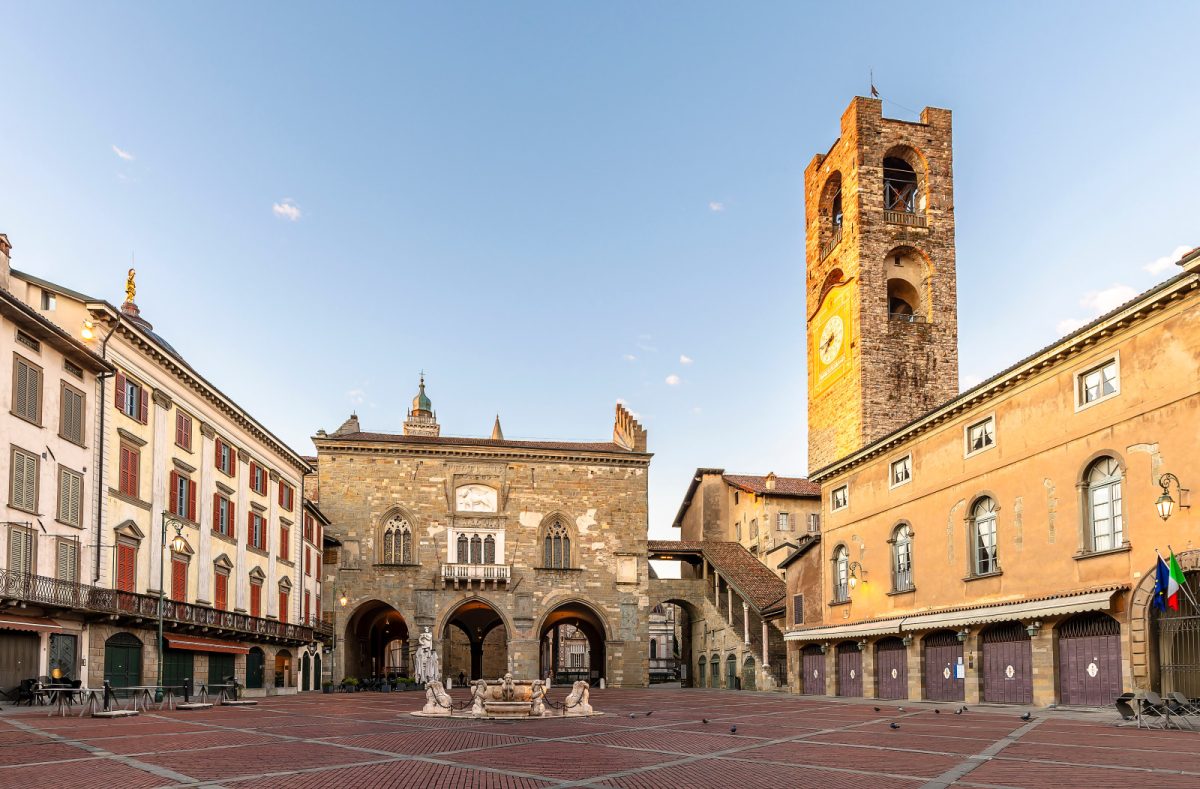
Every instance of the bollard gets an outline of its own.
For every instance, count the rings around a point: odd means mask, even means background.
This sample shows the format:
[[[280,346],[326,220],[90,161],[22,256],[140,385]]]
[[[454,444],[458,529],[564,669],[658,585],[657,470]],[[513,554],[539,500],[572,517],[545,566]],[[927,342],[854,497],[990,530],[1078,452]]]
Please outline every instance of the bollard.
[[[110,711],[110,698],[112,695],[112,691],[110,681],[106,678],[103,682],[103,708],[105,712]]]

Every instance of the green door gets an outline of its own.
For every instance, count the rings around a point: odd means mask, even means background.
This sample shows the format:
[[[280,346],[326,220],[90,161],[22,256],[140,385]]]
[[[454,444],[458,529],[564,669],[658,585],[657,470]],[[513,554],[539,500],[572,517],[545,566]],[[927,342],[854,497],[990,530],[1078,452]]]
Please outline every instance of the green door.
[[[194,654],[188,651],[169,649],[164,652],[163,675],[162,681],[164,686],[178,687],[182,686],[185,680],[194,678]]]
[[[105,641],[104,677],[113,688],[131,687],[142,684],[142,652],[143,646],[140,640],[128,633],[117,633]]]
[[[226,684],[226,678],[234,675],[234,656],[231,654],[215,653],[210,653],[208,657],[209,665],[207,682],[210,684]]]
[[[310,683],[310,662],[309,657],[305,656],[301,658],[301,691],[307,691],[311,690]]]
[[[314,656],[314,666],[313,675],[314,673],[313,689],[317,690],[321,689],[322,681],[322,663],[320,655],[318,654]]]
[[[265,661],[263,651],[257,647],[252,647],[247,655],[246,687],[253,689],[260,689],[264,687],[264,665]]]

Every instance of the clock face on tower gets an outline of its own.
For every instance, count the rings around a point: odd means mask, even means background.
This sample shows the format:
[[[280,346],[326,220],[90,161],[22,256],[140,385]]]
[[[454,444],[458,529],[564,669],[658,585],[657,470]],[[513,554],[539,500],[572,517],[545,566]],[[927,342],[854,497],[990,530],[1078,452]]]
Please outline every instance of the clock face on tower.
[[[840,315],[833,315],[826,321],[821,329],[818,341],[818,353],[821,363],[827,366],[837,358],[842,348],[844,337],[844,321]]]

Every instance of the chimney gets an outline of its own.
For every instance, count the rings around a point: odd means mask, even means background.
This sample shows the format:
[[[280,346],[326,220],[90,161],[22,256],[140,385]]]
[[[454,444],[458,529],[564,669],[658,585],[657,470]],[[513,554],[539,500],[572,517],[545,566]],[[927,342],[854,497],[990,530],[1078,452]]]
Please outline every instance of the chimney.
[[[647,452],[647,432],[627,409],[621,403],[617,403],[613,435],[613,441],[626,450],[638,452]]]
[[[6,234],[0,233],[0,289],[9,290],[11,244]]]
[[[767,474],[765,480],[765,488],[769,491],[774,491],[776,488],[776,483],[777,477],[773,471]]]

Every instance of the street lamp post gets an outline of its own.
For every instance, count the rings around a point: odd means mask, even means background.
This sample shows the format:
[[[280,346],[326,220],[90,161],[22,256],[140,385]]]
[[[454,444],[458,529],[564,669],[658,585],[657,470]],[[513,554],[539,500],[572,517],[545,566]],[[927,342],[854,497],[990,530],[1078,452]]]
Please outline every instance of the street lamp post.
[[[186,542],[181,533],[183,525],[182,521],[172,517],[169,512],[163,510],[162,517],[160,554],[160,568],[158,614],[158,632],[157,647],[158,657],[157,680],[156,684],[161,694],[163,679],[163,660],[164,656],[163,641],[165,603],[165,590],[164,586],[165,570],[165,560],[161,554],[168,548],[166,539],[168,523],[175,527],[175,536],[171,539],[170,548],[177,553],[183,553],[186,548]]]

